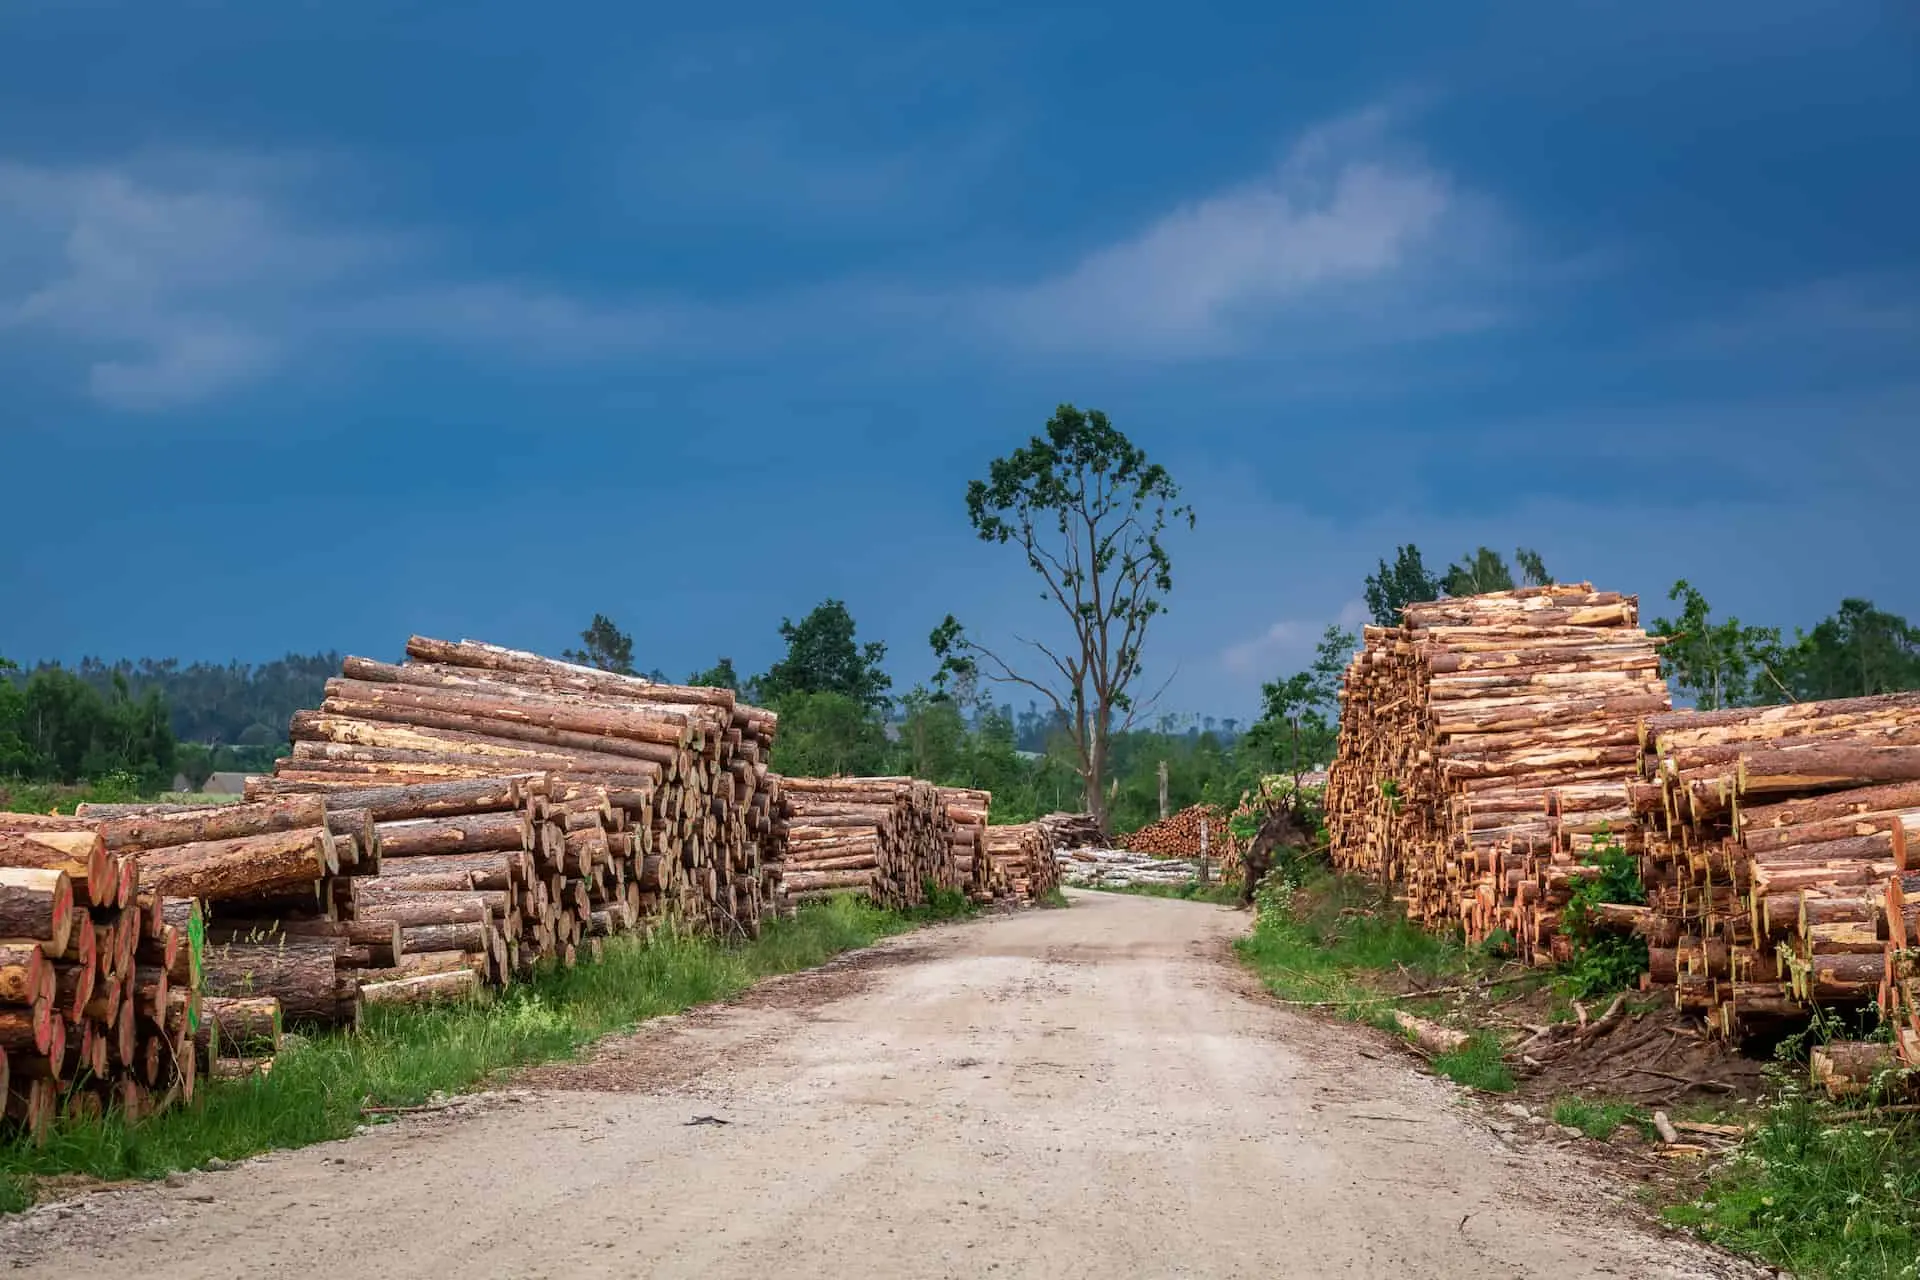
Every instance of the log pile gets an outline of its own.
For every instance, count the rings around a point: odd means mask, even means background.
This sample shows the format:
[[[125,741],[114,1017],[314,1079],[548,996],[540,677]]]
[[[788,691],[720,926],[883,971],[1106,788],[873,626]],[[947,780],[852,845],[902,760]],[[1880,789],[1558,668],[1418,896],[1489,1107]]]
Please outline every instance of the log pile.
[[[950,836],[958,884],[975,902],[989,902],[1010,891],[995,875],[997,865],[987,856],[985,839],[991,806],[991,793],[974,789],[943,787],[937,790],[952,830]]]
[[[1080,848],[1056,851],[1055,860],[1061,882],[1069,886],[1093,888],[1124,888],[1136,885],[1149,885],[1175,887],[1195,882],[1198,876],[1198,859],[1166,858],[1123,850]]]
[[[1232,856],[1235,850],[1227,814],[1215,805],[1197,804],[1174,813],[1168,817],[1142,827],[1120,839],[1119,845],[1128,851],[1166,857],[1198,858],[1202,851],[1202,825],[1206,830],[1206,853],[1209,858],[1220,860]]]
[[[1897,851],[1900,868],[1886,881],[1883,905],[1888,934],[1883,953],[1883,982],[1879,995],[1881,1022],[1890,1028],[1896,1053],[1903,1066],[1920,1069],[1920,868],[1916,868],[1920,855],[1913,842],[1913,835],[1904,828]]]
[[[1038,822],[990,827],[986,833],[987,856],[996,866],[996,873],[1004,877],[1014,901],[1027,904],[1043,899],[1059,885],[1059,874],[1050,841]]]
[[[1899,1004],[1903,943],[1914,927],[1905,873],[1909,842],[1920,835],[1920,698],[1920,693],[1652,716],[1640,724],[1640,776],[1628,796],[1647,828],[1641,868],[1650,901],[1640,928],[1650,944],[1652,980],[1675,983],[1677,1001],[1729,1037],[1801,1023],[1812,1005],[1853,1008],[1878,1001],[1894,1026],[1911,1025],[1910,1005]]]
[[[931,783],[906,777],[779,778],[785,806],[773,829],[784,850],[784,887],[787,898],[797,903],[847,891],[864,891],[876,904],[893,910],[924,904],[928,883],[942,889],[975,891],[974,882],[963,881],[956,857],[957,829],[952,814],[953,802]]]
[[[1107,838],[1100,825],[1090,814],[1056,812],[1037,819],[1054,849],[1104,848],[1107,844]]]
[[[135,1119],[193,1097],[200,1066],[200,903],[173,890],[192,879],[196,867],[185,856],[149,873],[125,845],[104,838],[99,823],[77,818],[0,813],[0,1103],[5,1103],[0,1128],[41,1138],[57,1115],[96,1118],[111,1108]]]
[[[348,657],[319,709],[294,715],[292,751],[272,777],[249,779],[249,796],[325,795],[335,803],[372,809],[380,852],[373,866],[335,886],[309,911],[238,923],[250,931],[350,940],[354,975],[366,1003],[407,1003],[462,994],[529,975],[544,959],[567,965],[597,954],[605,937],[654,927],[663,918],[723,934],[754,937],[778,898],[780,781],[767,768],[776,722],[774,714],[739,703],[731,690],[661,684],[480,643],[413,637],[404,665]]]
[[[1408,605],[1399,627],[1370,627],[1343,681],[1340,737],[1324,797],[1334,861],[1344,870],[1405,888],[1409,917],[1434,927],[1460,926],[1477,942],[1504,928],[1523,957],[1540,964],[1564,957],[1568,948],[1556,925],[1580,862],[1606,831],[1630,851],[1640,848],[1639,827],[1622,791],[1638,761],[1637,719],[1670,706],[1653,639],[1638,627],[1637,599],[1575,583]]]

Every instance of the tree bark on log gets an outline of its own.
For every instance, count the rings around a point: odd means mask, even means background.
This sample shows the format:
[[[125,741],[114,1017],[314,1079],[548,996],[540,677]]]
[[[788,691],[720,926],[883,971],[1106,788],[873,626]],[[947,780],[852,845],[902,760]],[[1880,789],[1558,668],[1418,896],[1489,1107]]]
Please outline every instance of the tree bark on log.
[[[333,836],[322,825],[298,830],[180,845],[140,854],[140,892],[215,901],[244,899],[282,892],[318,881],[338,868]]]

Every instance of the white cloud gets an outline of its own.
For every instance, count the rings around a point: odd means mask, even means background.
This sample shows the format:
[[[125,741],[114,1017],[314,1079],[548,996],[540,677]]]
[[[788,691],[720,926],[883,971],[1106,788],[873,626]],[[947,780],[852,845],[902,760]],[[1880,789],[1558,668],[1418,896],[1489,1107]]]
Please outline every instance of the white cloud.
[[[1273,675],[1280,660],[1290,658],[1306,659],[1330,623],[1352,631],[1369,620],[1370,616],[1363,602],[1356,599],[1347,602],[1334,619],[1305,620],[1291,619],[1274,622],[1259,634],[1228,646],[1219,656],[1220,666],[1233,675],[1241,677],[1259,676],[1265,678]]]
[[[606,356],[648,347],[670,330],[666,312],[647,303],[599,304],[520,282],[467,278],[435,270],[431,242],[420,236],[317,225],[296,212],[319,177],[313,166],[237,155],[138,157],[115,165],[61,168],[0,164],[0,329],[62,338],[82,354],[89,393],[104,403],[127,410],[160,410],[193,404],[273,374],[313,341],[412,340],[504,350],[521,357]]]
[[[1353,320],[1378,335],[1479,328],[1493,319],[1484,305],[1449,299],[1440,282],[1486,255],[1496,220],[1490,203],[1459,188],[1448,176],[1391,144],[1391,112],[1380,107],[1306,132],[1272,174],[1173,209],[1134,235],[1086,254],[1074,267],[1022,288],[990,292],[976,301],[982,316],[1001,336],[1025,347],[1162,358],[1214,355],[1238,351],[1277,322],[1311,319],[1316,327]]]

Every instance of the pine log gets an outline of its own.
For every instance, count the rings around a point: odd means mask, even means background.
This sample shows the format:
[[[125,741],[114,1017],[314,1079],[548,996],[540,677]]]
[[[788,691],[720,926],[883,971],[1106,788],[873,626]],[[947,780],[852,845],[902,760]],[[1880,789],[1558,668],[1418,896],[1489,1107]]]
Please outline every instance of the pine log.
[[[379,824],[378,829],[383,858],[507,851],[530,847],[532,840],[531,820],[524,812],[514,811],[504,813],[472,814],[443,818]]]
[[[350,1024],[358,1019],[357,999],[343,1000],[336,978],[336,956],[340,948],[331,940],[301,940],[283,939],[263,944],[225,943],[208,949],[204,981],[206,995],[233,997],[277,997],[287,1020]]]
[[[140,854],[140,888],[143,893],[215,901],[247,899],[290,890],[319,880],[338,869],[333,837],[323,825],[296,830],[174,846]]]
[[[49,958],[57,957],[66,951],[75,919],[73,889],[65,871],[35,868],[0,867],[0,939],[36,942]]]
[[[469,968],[459,968],[442,973],[428,974],[375,983],[364,983],[361,987],[362,999],[369,1005],[417,1004],[471,998],[479,989],[479,975]]]
[[[176,812],[104,819],[99,828],[109,851],[137,852],[173,846],[220,841],[326,826],[326,805],[323,796],[286,796],[258,802],[216,805]],[[89,806],[80,807],[84,814]]]
[[[84,893],[89,905],[111,908],[119,905],[118,891],[119,863],[109,855],[104,841],[97,831],[11,830],[0,827],[0,868],[60,871],[67,875],[76,894]]]
[[[207,996],[201,1000],[199,1024],[193,1039],[201,1053],[209,1058],[222,1055],[229,1057],[271,1055],[279,1050],[282,1030],[282,1012],[279,1000],[273,996],[239,997]]]
[[[334,788],[300,783],[288,789],[295,792],[321,791],[332,806],[369,809],[377,823],[416,819],[449,817],[514,809],[522,802],[526,787],[525,774],[511,774],[478,779],[405,785]],[[258,780],[264,788],[273,789],[276,783],[270,777]]]

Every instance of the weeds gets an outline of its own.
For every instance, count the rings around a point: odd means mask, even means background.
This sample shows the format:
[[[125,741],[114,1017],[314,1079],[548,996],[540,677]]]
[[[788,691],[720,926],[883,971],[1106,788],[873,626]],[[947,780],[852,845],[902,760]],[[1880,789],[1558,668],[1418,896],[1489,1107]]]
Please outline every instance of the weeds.
[[[1560,986],[1569,999],[1589,999],[1631,987],[1648,965],[1648,946],[1643,938],[1600,933],[1593,910],[1601,904],[1645,904],[1646,896],[1637,862],[1605,829],[1582,863],[1588,870],[1572,877],[1569,901],[1562,912],[1560,924],[1574,945],[1573,957],[1563,968]]]
[[[1836,1280],[1909,1280],[1920,1275],[1920,1135],[1913,1124],[1894,1120],[1823,1124],[1821,1110],[1795,1088],[1776,1105],[1769,1117],[1699,1199],[1667,1209],[1666,1217],[1720,1244],[1760,1256],[1799,1275]]]
[[[1597,1141],[1608,1141],[1622,1125],[1632,1123],[1644,1130],[1651,1123],[1641,1109],[1630,1104],[1615,1102],[1600,1102],[1571,1096],[1559,1099],[1554,1105],[1552,1117],[1556,1124],[1581,1130],[1586,1136]]]
[[[649,943],[636,938],[610,939],[601,962],[545,974],[533,982],[472,1003],[424,1009],[370,1009],[362,1033],[290,1037],[268,1075],[232,1082],[203,1082],[195,1103],[130,1127],[117,1119],[57,1123],[45,1145],[0,1144],[0,1211],[16,1211],[32,1203],[34,1178],[76,1173],[105,1180],[154,1178],[217,1158],[232,1161],[272,1148],[296,1147],[347,1136],[362,1122],[363,1106],[414,1106],[435,1093],[466,1090],[512,1068],[571,1056],[597,1038],[649,1018],[734,995],[762,977],[808,968],[926,921],[971,913],[963,894],[958,907],[944,896],[905,915],[880,910],[862,898],[840,897],[803,907],[795,920],[769,923],[759,940],[741,946],[664,932]]]
[[[1243,960],[1252,967],[1272,993],[1287,1001],[1327,1004],[1352,1021],[1382,1022],[1387,997],[1361,981],[1366,972],[1402,969],[1415,978],[1434,981],[1466,971],[1471,957],[1458,943],[1423,930],[1389,907],[1377,889],[1359,881],[1320,871],[1302,883],[1271,876],[1256,893],[1258,912],[1252,933],[1235,944]]]
[[[1507,1093],[1515,1090],[1516,1082],[1505,1064],[1499,1042],[1488,1035],[1475,1035],[1458,1049],[1436,1056],[1430,1064],[1434,1072],[1464,1086],[1489,1093]]]
[[[1203,885],[1196,879],[1173,884],[1138,883],[1123,885],[1091,885],[1086,887],[1105,892],[1213,903],[1217,905],[1236,905],[1240,898],[1240,885],[1236,882],[1210,881]]]

